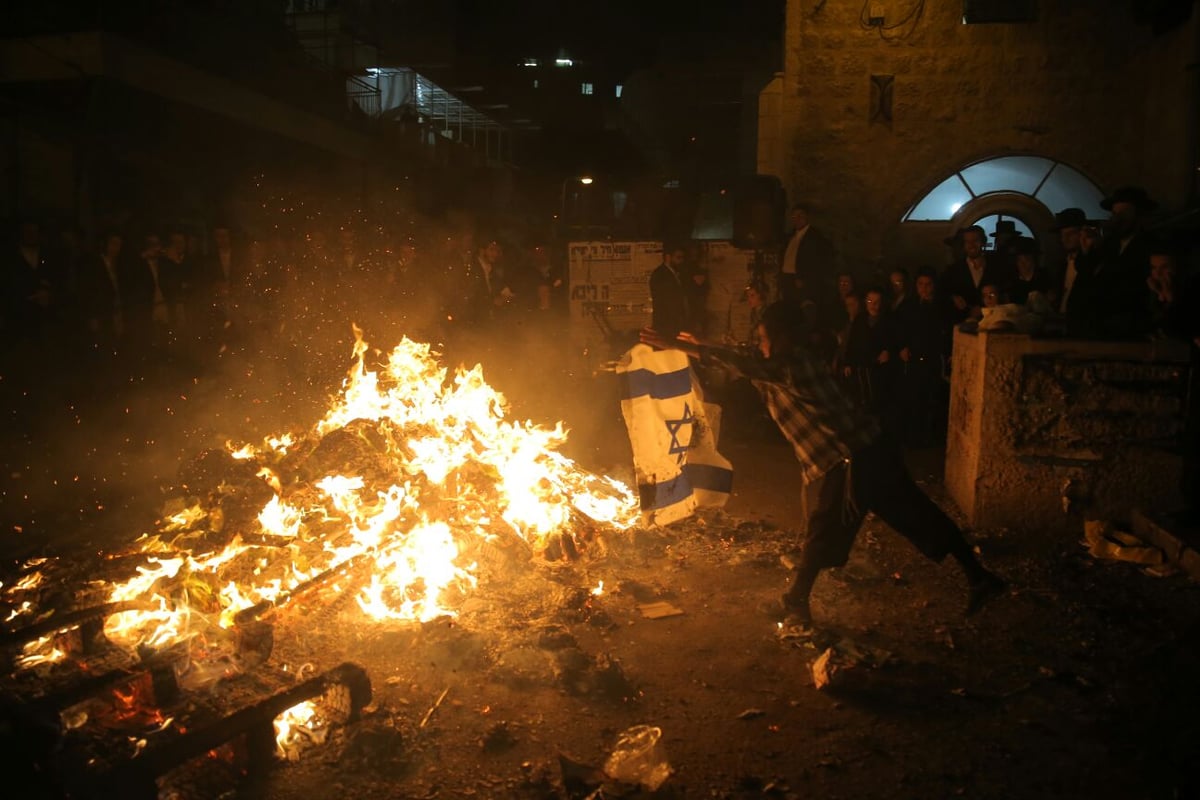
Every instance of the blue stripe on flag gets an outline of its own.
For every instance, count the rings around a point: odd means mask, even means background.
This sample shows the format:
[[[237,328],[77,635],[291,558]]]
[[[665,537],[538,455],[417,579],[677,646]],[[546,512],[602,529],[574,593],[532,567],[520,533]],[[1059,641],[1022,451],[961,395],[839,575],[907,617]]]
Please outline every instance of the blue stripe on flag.
[[[625,373],[622,385],[623,394],[622,399],[630,399],[647,395],[654,399],[664,399],[689,395],[692,390],[691,373],[688,367],[673,372],[658,374],[646,369],[633,370]]]
[[[692,494],[692,487],[686,474],[682,473],[668,481],[655,484],[641,484],[638,488],[641,509],[645,511],[662,509],[684,500]]]
[[[712,465],[687,463],[683,468],[691,485],[696,489],[723,493],[727,494],[731,493],[733,476],[732,470]]]

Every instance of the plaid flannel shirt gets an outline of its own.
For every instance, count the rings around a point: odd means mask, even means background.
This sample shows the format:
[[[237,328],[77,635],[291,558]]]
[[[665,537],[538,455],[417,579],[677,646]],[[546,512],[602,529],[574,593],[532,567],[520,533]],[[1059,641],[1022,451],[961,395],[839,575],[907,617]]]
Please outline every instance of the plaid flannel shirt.
[[[835,379],[813,358],[802,352],[787,360],[766,360],[741,352],[706,347],[701,350],[702,359],[715,361],[750,379],[765,401],[769,412],[790,443],[802,467],[804,481],[810,484],[878,439],[881,427],[876,419],[862,411],[842,392]]]

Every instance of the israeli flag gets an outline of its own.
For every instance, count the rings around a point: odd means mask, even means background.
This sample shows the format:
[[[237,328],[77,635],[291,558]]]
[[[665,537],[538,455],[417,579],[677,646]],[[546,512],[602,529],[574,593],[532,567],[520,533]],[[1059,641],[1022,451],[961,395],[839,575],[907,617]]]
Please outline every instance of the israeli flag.
[[[717,452],[717,441],[720,407],[703,403],[703,396],[684,353],[677,350],[657,350],[640,343],[623,355],[616,366],[622,388],[622,411],[631,441],[643,522],[650,525],[665,525],[690,515],[697,506],[724,506],[732,489],[732,464]]]

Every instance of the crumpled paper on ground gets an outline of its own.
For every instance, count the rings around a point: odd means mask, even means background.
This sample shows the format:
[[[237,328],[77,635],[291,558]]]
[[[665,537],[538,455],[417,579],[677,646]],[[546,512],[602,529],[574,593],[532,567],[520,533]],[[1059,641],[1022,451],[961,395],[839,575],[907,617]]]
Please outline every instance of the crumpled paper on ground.
[[[1085,540],[1089,554],[1096,558],[1123,561],[1143,565],[1162,565],[1165,561],[1165,556],[1162,550],[1127,532],[1118,529],[1110,520],[1085,520]]]
[[[863,644],[845,636],[840,636],[832,632],[803,625],[780,624],[775,634],[779,641],[798,648],[821,651],[810,667],[815,688],[821,690],[839,682],[839,675],[861,669],[875,669],[883,666],[893,657],[890,651]]]

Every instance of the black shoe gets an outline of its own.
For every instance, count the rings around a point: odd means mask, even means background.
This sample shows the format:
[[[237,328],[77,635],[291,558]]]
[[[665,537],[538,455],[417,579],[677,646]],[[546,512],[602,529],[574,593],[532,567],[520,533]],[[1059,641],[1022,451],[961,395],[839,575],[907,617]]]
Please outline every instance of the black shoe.
[[[760,603],[759,608],[766,616],[774,621],[791,625],[811,626],[811,612],[807,601],[796,602],[790,599],[788,594],[784,594],[779,599]]]
[[[1007,583],[993,573],[986,572],[983,576],[969,585],[969,592],[966,616],[972,616],[980,610],[991,600],[1001,595],[1007,588]]]
[[[797,601],[787,594],[781,596],[780,603],[784,613],[784,622],[791,625],[800,625],[811,628],[812,619],[809,601],[806,599]]]

